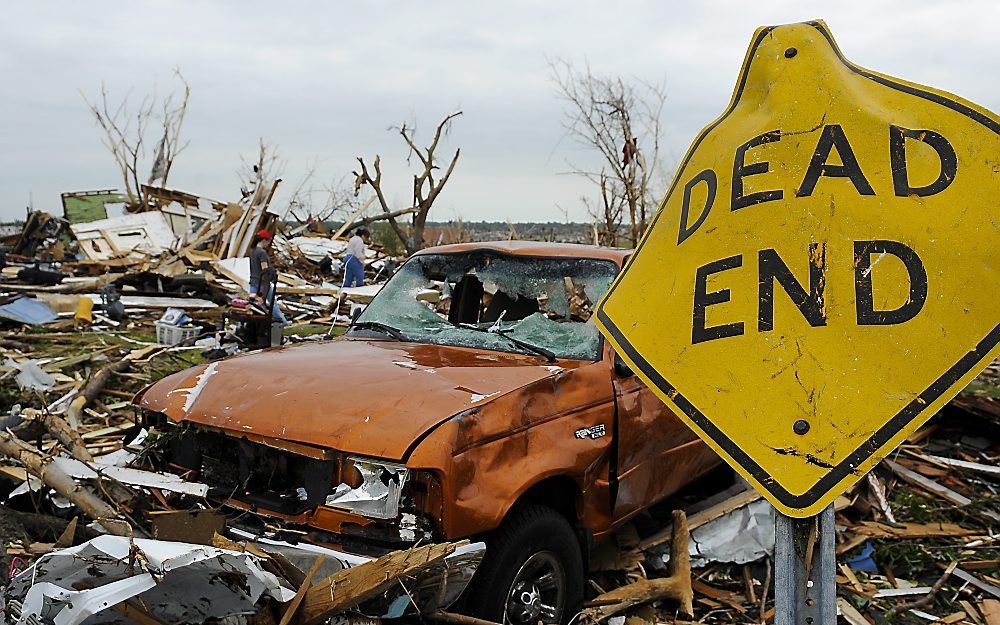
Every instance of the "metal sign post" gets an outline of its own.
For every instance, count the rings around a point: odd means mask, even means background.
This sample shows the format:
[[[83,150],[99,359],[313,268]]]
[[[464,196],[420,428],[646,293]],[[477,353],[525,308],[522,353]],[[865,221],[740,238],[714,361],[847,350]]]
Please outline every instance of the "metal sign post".
[[[793,518],[776,511],[775,530],[775,625],[836,625],[835,540],[834,511],[832,503],[818,515],[802,519]]]

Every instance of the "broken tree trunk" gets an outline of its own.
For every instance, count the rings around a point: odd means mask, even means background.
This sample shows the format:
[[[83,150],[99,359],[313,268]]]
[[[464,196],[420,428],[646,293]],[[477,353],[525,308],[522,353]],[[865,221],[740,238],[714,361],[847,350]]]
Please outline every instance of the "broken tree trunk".
[[[26,409],[23,414],[27,417],[35,419],[57,440],[63,444],[72,457],[89,465],[94,459],[78,431],[71,426],[68,422],[57,415],[49,413],[44,413],[31,409]],[[121,505],[130,505],[137,496],[134,492],[122,484],[112,480],[103,481],[107,478],[99,477],[99,486],[111,500]]]
[[[464,541],[455,543],[432,544],[403,551],[393,552],[374,560],[340,571],[317,583],[306,591],[299,613],[302,622],[307,624],[315,623],[378,596],[398,583],[400,579],[420,572],[453,553],[458,547],[469,543]]]
[[[101,393],[114,374],[124,372],[131,364],[131,360],[127,357],[123,359],[105,366],[90,378],[70,404],[67,410],[67,420],[75,429],[79,425],[82,415],[83,409]]]
[[[120,536],[133,536],[131,528],[127,523],[117,518],[118,514],[108,503],[83,486],[76,483],[71,476],[51,464],[51,459],[42,455],[25,442],[6,432],[0,432],[0,451],[21,464],[31,473],[62,496],[80,508],[83,513],[97,521],[111,533]]]
[[[672,599],[678,602],[682,612],[687,615],[693,615],[693,592],[691,583],[690,560],[688,551],[689,535],[684,511],[674,511],[671,543],[670,576],[665,578],[644,579],[600,595],[591,602],[594,606],[581,611],[579,622],[584,623],[598,623],[618,613],[634,606],[664,599]]]
[[[36,420],[57,440],[64,445],[67,451],[75,458],[84,462],[91,462],[93,458],[81,436],[77,430],[70,426],[68,422],[57,415],[32,409],[25,409],[22,414],[28,418]]]

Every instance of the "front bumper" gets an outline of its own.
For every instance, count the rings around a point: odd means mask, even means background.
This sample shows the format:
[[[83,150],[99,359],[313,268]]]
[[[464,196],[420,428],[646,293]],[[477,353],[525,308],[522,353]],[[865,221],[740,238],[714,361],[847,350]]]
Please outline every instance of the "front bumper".
[[[230,522],[252,534],[301,539],[368,556],[378,556],[393,550],[408,548],[417,542],[443,540],[432,517],[425,514],[428,485],[420,480],[402,480],[387,490],[395,499],[386,507],[392,514],[376,516],[358,513],[336,505],[336,489],[344,490],[344,481],[350,479],[353,458],[338,452],[313,449],[309,455],[288,450],[285,443],[271,445],[264,441],[255,441],[199,426],[168,426],[170,440],[164,451],[165,459],[172,469],[187,472],[209,486],[208,498],[231,509]]]

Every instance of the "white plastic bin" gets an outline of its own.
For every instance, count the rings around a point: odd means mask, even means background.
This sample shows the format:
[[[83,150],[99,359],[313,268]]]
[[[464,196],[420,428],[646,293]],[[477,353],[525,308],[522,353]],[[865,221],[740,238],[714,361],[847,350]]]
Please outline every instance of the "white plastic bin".
[[[194,338],[199,334],[200,328],[196,326],[194,327],[181,327],[158,321],[156,323],[157,339],[157,343],[164,345],[175,345]]]

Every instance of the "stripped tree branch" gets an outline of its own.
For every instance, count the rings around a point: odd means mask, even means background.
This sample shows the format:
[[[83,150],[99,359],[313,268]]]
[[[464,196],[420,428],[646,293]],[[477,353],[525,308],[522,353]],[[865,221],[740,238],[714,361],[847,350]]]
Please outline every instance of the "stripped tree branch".
[[[417,146],[412,128],[404,124],[397,129],[408,147],[410,155],[416,154],[423,168],[419,173],[414,174],[412,188],[412,207],[403,211],[393,211],[386,200],[381,186],[382,178],[380,163],[380,157],[376,155],[373,166],[376,176],[372,177],[363,158],[359,157],[360,171],[351,172],[355,175],[355,193],[359,192],[362,186],[367,185],[374,190],[383,212],[382,218],[387,220],[395,233],[403,243],[408,253],[412,254],[425,246],[424,233],[429,212],[454,170],[461,150],[457,148],[442,177],[435,179],[434,171],[440,169],[436,159],[435,152],[443,135],[447,133],[453,119],[463,114],[460,110],[446,116],[437,126],[432,140],[429,146],[423,149]],[[396,219],[397,214],[413,213],[409,233]]]

